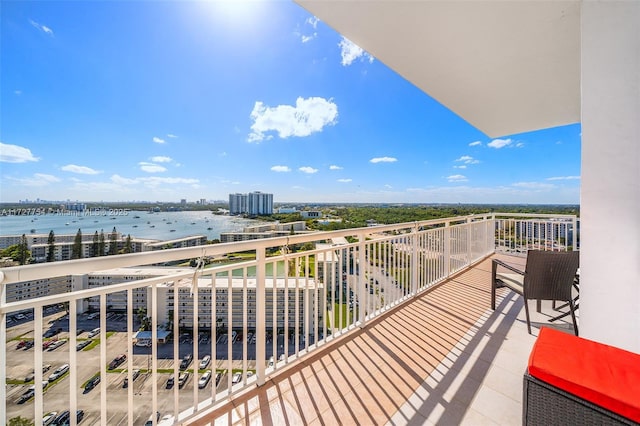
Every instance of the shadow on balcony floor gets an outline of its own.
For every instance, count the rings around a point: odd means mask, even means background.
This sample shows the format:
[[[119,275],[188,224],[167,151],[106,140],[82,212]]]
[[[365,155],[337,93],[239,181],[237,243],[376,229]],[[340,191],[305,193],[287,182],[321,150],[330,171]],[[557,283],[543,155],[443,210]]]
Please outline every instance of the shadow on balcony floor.
[[[527,334],[522,299],[503,289],[496,312],[490,310],[490,281],[491,261],[487,259],[384,316],[368,323],[366,327],[340,339],[313,355],[275,375],[263,386],[249,390],[194,424],[439,424],[446,425],[469,424],[521,424],[522,376],[535,336]],[[535,313],[534,325],[545,322],[554,312],[544,303],[542,313]],[[525,262],[522,258],[508,258],[512,261]],[[568,329],[569,323],[556,325]],[[537,335],[538,327],[532,330]]]

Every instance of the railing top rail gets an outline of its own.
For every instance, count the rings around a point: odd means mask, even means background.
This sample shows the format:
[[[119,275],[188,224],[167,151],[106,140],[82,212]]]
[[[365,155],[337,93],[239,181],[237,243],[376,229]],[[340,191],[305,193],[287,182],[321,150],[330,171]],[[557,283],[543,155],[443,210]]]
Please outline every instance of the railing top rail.
[[[539,218],[552,219],[556,218],[567,219],[573,219],[578,218],[577,215],[563,214],[545,214],[539,213],[541,214],[525,213],[507,213],[495,212],[491,214],[497,218],[508,217],[531,218]]]
[[[375,233],[437,225],[450,226],[454,223],[460,223],[471,220],[486,220],[491,218],[491,213],[474,215],[445,218],[368,227],[354,228],[343,230],[318,232],[263,239],[224,243],[137,253],[44,263],[7,267],[0,269],[0,284],[7,284],[25,281],[77,274],[82,274],[115,268],[148,265],[209,256],[219,256],[235,252],[253,251],[257,249],[277,247],[288,245],[350,236],[365,235]]]

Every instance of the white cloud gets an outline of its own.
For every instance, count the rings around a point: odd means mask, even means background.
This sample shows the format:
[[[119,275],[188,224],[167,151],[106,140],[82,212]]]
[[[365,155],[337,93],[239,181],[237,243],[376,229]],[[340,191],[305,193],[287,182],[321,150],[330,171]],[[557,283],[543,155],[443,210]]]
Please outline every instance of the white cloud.
[[[561,177],[552,177],[545,179],[550,181],[563,180],[579,180],[582,178],[579,176],[565,176]]]
[[[32,20],[30,20],[28,21],[32,24],[31,25],[48,35],[53,36],[54,34],[51,28],[48,27],[44,25],[38,23]]]
[[[454,168],[459,169],[466,169],[467,167],[467,166],[463,164],[464,165],[458,165],[454,166]]]
[[[168,185],[183,184],[194,185],[199,183],[199,179],[189,178],[163,177],[143,177],[136,180],[148,186],[155,187],[161,185],[167,184]]]
[[[337,105],[330,100],[319,97],[302,98],[298,96],[295,106],[287,105],[281,105],[274,107],[267,107],[261,101],[256,101],[250,116],[253,121],[248,139],[249,142],[258,142],[273,137],[264,133],[271,131],[277,132],[279,137],[283,139],[293,136],[301,137],[310,135],[315,132],[320,132],[326,125],[333,125],[337,122],[338,110]]]
[[[171,157],[163,156],[153,156],[155,157],[151,157],[151,161],[155,163],[168,163],[172,161],[172,159]]]
[[[22,91],[20,90],[14,90],[14,94],[18,96],[22,95]]]
[[[456,162],[462,162],[465,164],[478,164],[480,161],[470,156],[466,155],[464,155],[454,161]]]
[[[121,185],[131,185],[136,184],[139,182],[135,179],[126,178],[116,174],[111,176],[110,180],[114,183]]]
[[[317,23],[320,21],[318,17],[312,16],[314,17],[309,17],[305,22],[305,23],[311,25],[315,30],[317,27]]]
[[[348,178],[345,178],[341,179],[337,179],[337,182],[343,183],[347,183],[352,182],[352,179]]]
[[[336,165],[330,165],[329,168],[331,170],[342,170],[343,168],[343,167]]]
[[[31,161],[39,161],[39,158],[33,156],[30,149],[22,147],[17,145],[7,144],[0,142],[0,162],[15,163],[23,163]]]
[[[25,178],[21,178],[7,177],[7,180],[13,181],[18,185],[26,186],[31,187],[41,187],[46,186],[52,183],[60,182],[60,179],[53,175],[38,173],[34,173],[33,177]]]
[[[155,173],[164,172],[168,170],[164,167],[157,164],[145,162],[140,162],[139,165],[141,170],[150,173]]]
[[[447,180],[450,182],[466,182],[468,179],[463,175],[458,174],[456,175],[451,175],[447,177]]]
[[[397,160],[397,159],[393,157],[377,157],[369,160],[370,162],[375,164],[376,163],[387,162],[389,163],[398,161]]]
[[[512,140],[510,139],[496,139],[487,144],[488,147],[499,149],[508,146],[512,144]]]
[[[304,173],[311,174],[317,173],[318,171],[319,170],[309,166],[303,166],[298,169],[298,170]]]
[[[482,142],[480,141],[475,141],[470,143],[469,142],[469,146],[481,146],[482,144]]]
[[[165,140],[158,137],[156,137],[154,136],[152,140],[153,140],[154,143],[163,144],[167,143],[166,142]]]
[[[317,32],[315,32],[311,35],[301,35],[301,39],[302,43],[306,43],[316,38],[317,38]]]
[[[517,148],[521,148],[525,146],[526,145],[522,142],[517,142],[519,143],[516,143],[515,147]]]
[[[347,38],[343,37],[338,44],[341,50],[341,64],[344,66],[348,66],[352,64],[355,60],[359,59],[363,60],[367,60],[371,63],[374,61],[373,57]]]
[[[167,137],[170,138],[177,138],[177,136],[173,134],[167,134]]]
[[[292,170],[287,166],[277,165],[272,167],[271,166],[271,171],[278,172],[289,172]]]
[[[82,174],[93,175],[100,174],[101,172],[85,166],[80,166],[72,164],[70,164],[62,167],[61,166],[61,170],[73,173]]]
[[[392,189],[394,187],[390,186],[392,185],[386,184],[385,183],[384,188],[388,189]]]
[[[537,190],[546,190],[550,189],[555,188],[555,185],[551,184],[536,182],[516,182],[518,183],[513,183],[512,186],[520,188],[530,189]]]

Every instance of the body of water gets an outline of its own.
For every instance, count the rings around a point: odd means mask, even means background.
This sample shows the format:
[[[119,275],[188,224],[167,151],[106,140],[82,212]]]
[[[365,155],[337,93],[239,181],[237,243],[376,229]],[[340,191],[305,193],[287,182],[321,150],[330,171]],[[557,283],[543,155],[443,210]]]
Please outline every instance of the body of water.
[[[93,236],[95,232],[104,232],[106,237],[114,228],[125,236],[129,234],[133,238],[167,240],[196,235],[205,235],[210,240],[219,238],[221,232],[239,232],[245,227],[264,223],[260,221],[232,216],[215,215],[208,211],[158,212],[110,210],[105,210],[74,214],[73,212],[21,215],[12,215],[0,216],[0,235],[48,234],[52,229],[55,235],[70,234],[75,235],[79,228],[84,237]]]

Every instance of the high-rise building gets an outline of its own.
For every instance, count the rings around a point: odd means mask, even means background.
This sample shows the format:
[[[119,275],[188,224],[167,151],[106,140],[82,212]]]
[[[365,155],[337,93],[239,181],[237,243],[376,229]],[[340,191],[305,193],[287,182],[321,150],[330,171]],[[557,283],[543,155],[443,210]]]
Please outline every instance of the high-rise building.
[[[258,192],[258,191],[247,194],[229,194],[229,210],[230,214],[267,215],[273,214],[273,194]]]

